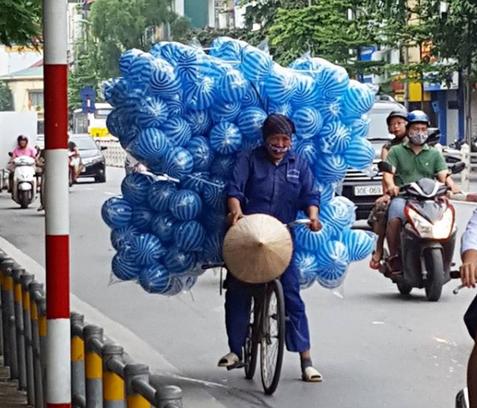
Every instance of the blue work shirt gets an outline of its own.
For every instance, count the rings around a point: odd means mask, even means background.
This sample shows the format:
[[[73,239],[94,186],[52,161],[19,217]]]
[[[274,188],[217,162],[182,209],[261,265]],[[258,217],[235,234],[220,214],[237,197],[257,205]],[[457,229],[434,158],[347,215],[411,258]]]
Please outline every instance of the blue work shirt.
[[[279,164],[273,163],[264,147],[262,146],[240,155],[236,163],[231,180],[228,187],[228,197],[235,197],[240,201],[244,214],[264,213],[273,216],[284,223],[289,223],[295,220],[299,210],[304,210],[311,205],[319,206],[320,198],[320,193],[314,186],[314,177],[307,163],[293,152],[288,152]]]

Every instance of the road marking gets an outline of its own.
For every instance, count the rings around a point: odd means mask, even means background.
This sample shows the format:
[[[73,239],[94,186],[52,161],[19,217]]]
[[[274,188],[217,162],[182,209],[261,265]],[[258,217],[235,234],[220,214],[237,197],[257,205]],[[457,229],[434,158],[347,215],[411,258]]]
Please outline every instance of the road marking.
[[[234,391],[250,392],[218,383],[182,376],[180,370],[171,363],[159,352],[126,327],[119,323],[111,319],[94,307],[80,299],[72,293],[70,293],[71,309],[78,313],[83,314],[87,322],[97,325],[103,328],[107,337],[121,344],[134,361],[145,363],[151,368],[152,372],[156,372],[162,376],[167,376],[188,382],[201,384],[210,387],[221,388],[225,388],[229,391]],[[30,273],[34,274],[37,281],[45,283],[45,271],[43,267],[26,254],[2,237],[0,237],[0,248]],[[212,408],[225,408],[225,406],[219,402],[211,395],[206,391],[203,392],[207,393],[208,403],[203,407]]]

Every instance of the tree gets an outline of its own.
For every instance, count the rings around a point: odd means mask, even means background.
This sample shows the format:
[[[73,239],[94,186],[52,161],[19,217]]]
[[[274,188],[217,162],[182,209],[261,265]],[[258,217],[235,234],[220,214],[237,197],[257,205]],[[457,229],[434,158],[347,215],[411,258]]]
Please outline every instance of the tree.
[[[358,1],[346,0],[330,0],[325,2],[319,2],[315,5],[298,8],[279,8],[273,21],[268,28],[268,35],[273,53],[276,57],[277,61],[286,64],[306,52],[310,52],[313,56],[319,56],[344,66],[353,74],[363,71],[366,65],[376,65],[375,63],[364,64],[357,61],[360,47],[371,45],[375,43],[373,32],[367,19],[362,17],[367,14]],[[350,10],[354,15],[352,19],[349,15]]]
[[[41,35],[41,0],[0,0],[0,42],[8,46],[16,45],[35,46],[39,45],[39,39]]]
[[[6,82],[2,81],[0,81],[0,111],[6,111],[13,110],[13,99],[11,91]]]
[[[82,40],[77,44],[75,46],[75,54],[77,56],[74,69],[70,71],[68,91],[69,101],[70,108],[75,109],[81,105],[80,90],[86,86],[90,86],[95,90],[97,95],[101,96],[100,87],[101,82],[106,78],[102,76],[101,58],[98,45],[95,41]]]
[[[461,82],[458,86],[463,86],[465,90],[466,102],[466,128],[465,132],[467,141],[470,142],[472,131],[472,117],[471,113],[472,95],[472,84],[476,82],[477,78],[477,3],[473,0],[448,0],[448,11],[442,14],[440,8],[440,2],[433,0],[425,0],[423,3],[423,9],[426,20],[432,39],[432,49],[434,56],[443,59],[450,59],[454,62],[455,69],[459,70]]]
[[[98,53],[100,58],[101,76],[105,78],[119,75],[118,66],[118,60],[122,52],[127,49],[136,48],[148,50],[152,43],[156,42],[158,37],[156,33],[161,26],[170,24],[176,32],[185,29],[185,20],[178,18],[176,14],[171,11],[170,0],[133,0],[129,1],[119,0],[96,0],[91,9],[90,19],[92,26],[92,34],[97,39]]]

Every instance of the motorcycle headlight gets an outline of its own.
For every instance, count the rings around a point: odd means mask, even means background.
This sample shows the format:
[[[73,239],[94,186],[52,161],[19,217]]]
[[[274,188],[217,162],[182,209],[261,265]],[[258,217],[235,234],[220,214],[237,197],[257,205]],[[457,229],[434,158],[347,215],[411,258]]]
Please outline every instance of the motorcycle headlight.
[[[426,239],[445,240],[449,238],[453,230],[454,222],[454,214],[451,208],[447,208],[440,220],[438,220],[433,224],[423,217],[412,208],[408,208],[407,215],[416,233],[422,238]]]
[[[84,165],[90,165],[98,163],[102,161],[103,159],[103,157],[102,156],[98,156],[96,157],[92,157],[84,159],[82,161]]]

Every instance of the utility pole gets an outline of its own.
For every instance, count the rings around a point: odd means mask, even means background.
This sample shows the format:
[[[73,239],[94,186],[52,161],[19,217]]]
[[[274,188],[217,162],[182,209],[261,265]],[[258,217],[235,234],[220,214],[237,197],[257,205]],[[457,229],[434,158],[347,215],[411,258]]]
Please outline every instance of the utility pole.
[[[67,0],[43,0],[44,54],[44,77],[46,169],[45,173],[46,249],[46,264],[47,330],[46,369],[47,375],[46,402],[47,408],[71,408],[70,326],[69,279],[69,205],[67,136],[68,122],[67,81],[68,74],[67,53]]]

